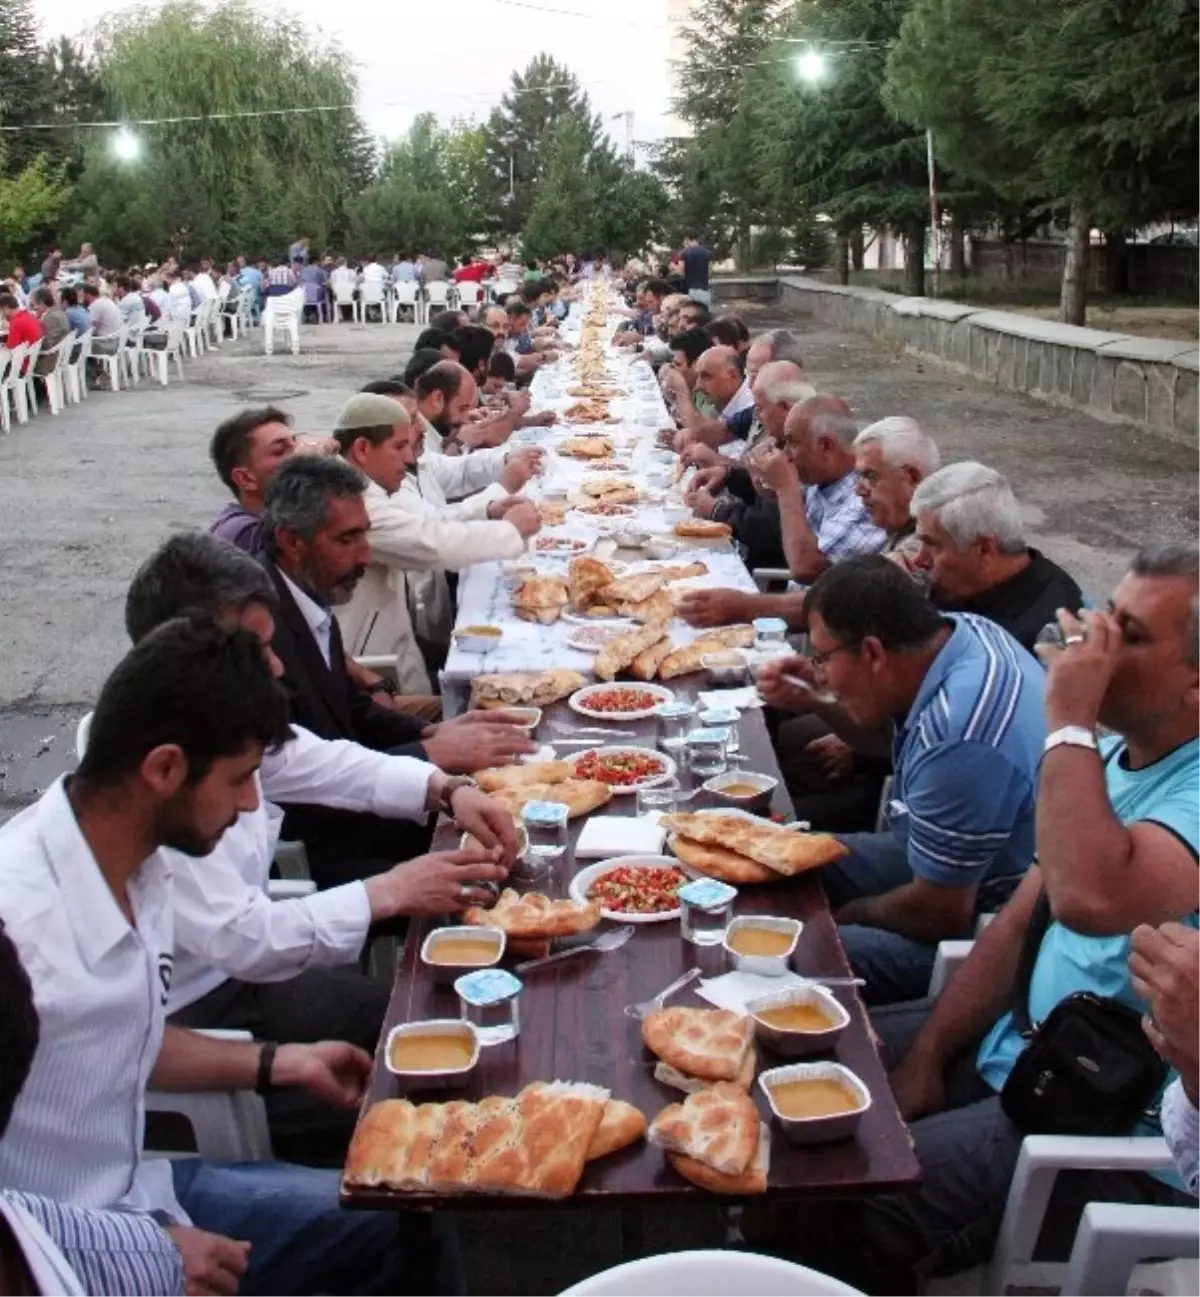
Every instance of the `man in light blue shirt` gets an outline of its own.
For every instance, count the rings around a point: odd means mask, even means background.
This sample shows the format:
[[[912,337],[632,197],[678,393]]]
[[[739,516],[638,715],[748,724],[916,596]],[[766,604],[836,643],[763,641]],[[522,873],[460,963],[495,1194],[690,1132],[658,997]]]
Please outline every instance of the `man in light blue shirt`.
[[[392,278],[394,282],[415,282],[418,277],[417,268],[412,259],[407,253],[392,266]]]
[[[906,573],[882,555],[852,557],[827,568],[805,597],[812,647],[812,659],[792,659],[779,670],[821,678],[837,701],[819,709],[833,730],[865,746],[892,727],[891,746],[895,777],[884,831],[844,836],[850,855],[823,871],[822,880],[853,969],[866,980],[863,997],[871,1004],[895,1003],[924,995],[940,940],[970,936],[979,913],[993,910],[1011,895],[1034,856],[1034,793],[1045,730],[1042,667],[998,625],[970,614],[946,616],[934,609]]]
[[[1038,650],[1047,666],[1045,707],[1048,731],[1037,786],[1036,859],[1007,905],[983,931],[939,998],[895,1005],[872,1014],[897,1104],[910,1126],[923,1177],[919,1193],[876,1196],[853,1210],[809,1211],[789,1221],[793,1239],[802,1231],[801,1259],[869,1291],[915,1291],[933,1277],[953,1274],[987,1259],[993,1250],[1023,1136],[1001,1107],[1000,1091],[1027,1043],[1012,1026],[1020,953],[1044,895],[1051,919],[1038,945],[1028,995],[1029,1018],[1037,1024],[1072,993],[1089,992],[1146,1012],[1135,970],[1142,926],[1195,928],[1200,814],[1198,612],[1200,553],[1194,543],[1144,548],[1114,593],[1109,612],[1058,613],[1066,644]],[[1083,1207],[1089,1201],[1195,1205],[1174,1176],[1111,1171],[1061,1172],[1048,1205],[1035,1259],[1064,1259]],[[1146,1120],[1128,1134],[1157,1133],[1157,1122]],[[1189,1043],[1195,1043],[1194,989]]]

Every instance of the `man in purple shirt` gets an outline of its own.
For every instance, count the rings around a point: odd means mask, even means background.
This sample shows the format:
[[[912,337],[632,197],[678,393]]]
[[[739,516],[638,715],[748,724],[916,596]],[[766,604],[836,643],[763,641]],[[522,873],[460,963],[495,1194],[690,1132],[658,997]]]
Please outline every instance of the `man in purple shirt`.
[[[291,415],[275,407],[268,406],[243,410],[220,424],[211,440],[210,453],[219,476],[235,497],[235,501],[226,506],[210,527],[211,533],[253,555],[260,551],[259,519],[266,490],[279,467],[297,451]]]

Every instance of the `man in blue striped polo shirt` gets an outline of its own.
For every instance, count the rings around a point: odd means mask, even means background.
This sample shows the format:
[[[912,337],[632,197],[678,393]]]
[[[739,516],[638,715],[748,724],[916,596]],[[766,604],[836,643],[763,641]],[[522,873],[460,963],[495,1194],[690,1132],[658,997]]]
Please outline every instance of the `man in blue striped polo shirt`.
[[[1043,706],[1044,672],[1035,659],[994,623],[971,614],[944,615],[935,609],[899,567],[881,556],[863,556],[832,565],[809,590],[806,601],[812,648],[811,658],[788,658],[766,673],[766,700],[796,710],[815,711],[858,750],[890,741],[895,775],[883,832],[845,835],[851,855],[823,872],[822,880],[852,966],[866,980],[865,999],[876,1006],[925,995],[939,940],[970,936],[979,913],[994,910],[1011,895],[1034,857],[1034,795],[1045,726]],[[787,684],[784,675],[808,682],[808,687]]]

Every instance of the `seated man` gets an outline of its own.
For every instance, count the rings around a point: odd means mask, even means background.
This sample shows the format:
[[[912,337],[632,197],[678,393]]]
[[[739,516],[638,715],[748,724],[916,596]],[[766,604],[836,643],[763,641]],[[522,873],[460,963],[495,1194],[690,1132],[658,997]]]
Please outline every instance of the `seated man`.
[[[477,879],[496,881],[505,873],[492,862],[469,863],[451,852],[417,857],[376,876],[308,896],[271,902],[265,890],[284,813],[265,799],[293,801],[423,823],[429,812],[443,807],[491,848],[510,834],[498,807],[476,789],[457,783],[424,761],[377,753],[343,741],[326,741],[295,727],[288,742],[265,754],[257,777],[259,806],[243,813],[202,861],[176,851],[167,852],[174,878],[175,968],[167,1006],[171,1021],[188,1027],[243,1029],[278,1043],[342,1038],[374,1053],[391,988],[350,968],[361,957],[370,925],[417,913],[451,913],[463,907]],[[171,618],[196,611],[257,634],[270,668],[282,669],[269,648],[279,601],[264,567],[231,546],[201,533],[183,533],[167,541],[137,572],[126,597],[126,628],[135,644]],[[295,1093],[272,1092],[265,1097],[273,1147],[286,1160],[316,1164],[341,1164],[355,1116]]]
[[[346,604],[370,565],[369,518],[363,498],[368,480],[342,460],[297,455],[277,472],[264,503],[264,561],[280,602],[271,647],[284,665],[283,682],[290,698],[293,722],[326,739],[350,739],[376,751],[390,751],[431,761],[448,773],[461,774],[501,763],[535,749],[522,730],[499,713],[468,713],[438,725],[380,705],[351,679],[334,606]],[[398,861],[422,854],[428,847],[429,831],[371,815],[288,803],[283,836],[304,841],[313,877],[321,888],[387,871]]]
[[[0,1190],[0,1251],[5,1292],[58,1294],[78,1297],[85,1293],[102,1297],[159,1297],[163,1294],[184,1295],[185,1281],[182,1258],[171,1237],[149,1214],[74,1206],[6,1187]],[[40,1026],[31,984],[11,940],[0,923],[0,1037],[5,1043],[0,1055],[0,1140],[8,1127],[15,1102],[26,1081],[38,1045]]]
[[[339,1173],[270,1161],[226,1166],[198,1159],[142,1159],[145,1091],[302,1088],[334,1105],[356,1107],[372,1066],[369,1054],[347,1043],[283,1044],[215,1040],[167,1024],[165,1007],[174,969],[172,873],[161,848],[205,857],[240,813],[253,810],[259,800],[254,773],[267,749],[289,739],[287,704],[252,633],[199,621],[175,621],[161,627],[132,649],[107,680],[97,701],[86,751],[75,774],[58,778],[38,801],[0,828],[0,915],[31,980],[41,1031],[31,1067],[0,1146],[0,1180],[6,1187],[84,1207],[115,1207],[153,1213],[182,1255],[189,1292],[351,1292],[389,1292],[414,1280],[404,1272],[401,1238],[411,1236],[412,1218],[341,1211],[338,1202]]]
[[[822,879],[850,961],[866,982],[864,997],[871,1005],[892,1003],[921,995],[928,984],[939,940],[970,936],[978,914],[993,910],[1012,893],[1034,856],[1034,792],[1045,729],[1042,705],[1044,674],[1035,659],[992,622],[970,614],[940,615],[904,572],[880,555],[835,563],[809,590],[805,601],[813,656],[784,658],[763,667],[758,685],[766,701],[783,709],[813,712],[857,750],[885,751],[889,725],[895,775],[887,829],[845,837],[851,856],[823,871]]]
[[[473,481],[461,470],[456,484],[439,463],[445,458],[421,446],[421,424],[411,422],[401,401],[380,394],[354,397],[341,411],[335,430],[346,460],[367,477],[364,501],[371,524],[369,566],[350,600],[338,611],[338,621],[352,654],[397,654],[400,688],[411,695],[431,692],[430,661],[446,646],[453,621],[453,605],[445,574],[488,559],[520,557],[527,539],[541,527],[534,504],[508,492],[523,485],[531,471],[531,451],[520,451],[501,467],[500,481],[458,504],[446,504],[445,489],[475,485],[494,477],[494,470],[479,461],[492,452],[445,460],[446,466],[483,469],[483,476]]]
[[[1066,648],[1041,650],[1048,669],[1044,700],[1048,735],[1037,787],[1036,859],[1011,900],[977,938],[968,957],[937,1000],[898,1005],[872,1014],[900,1111],[909,1122],[923,1175],[920,1190],[785,1212],[784,1247],[808,1264],[871,1292],[919,1292],[927,1281],[988,1260],[994,1246],[1023,1136],[1003,1110],[1001,1092],[1028,1042],[1013,1026],[1017,971],[1027,941],[1036,944],[1027,994],[1028,1017],[1040,1023],[1067,997],[1083,991],[1144,1011],[1134,933],[1141,925],[1196,924],[1200,757],[1198,742],[1197,598],[1200,557],[1192,544],[1144,549],[1114,593],[1109,613],[1062,614]],[[1060,1173],[1048,1209],[1037,1256],[1065,1260],[1086,1202],[1192,1204],[1170,1174],[1088,1171]],[[1195,981],[1191,982],[1188,1050],[1195,1050]],[[1128,1134],[1156,1134],[1158,1121],[1144,1118]],[[752,1224],[745,1231],[756,1246],[767,1241]]]
[[[753,418],[753,397],[745,383],[735,350],[725,346],[710,346],[696,362],[695,390],[707,399],[716,413],[712,418],[701,415],[682,375],[668,371],[661,381],[665,396],[674,397],[677,421],[681,429],[675,439],[675,448],[681,453],[697,441],[730,456],[735,441],[746,441]]]
[[[1020,509],[1006,480],[996,471],[976,462],[963,462],[946,466],[923,481],[914,493],[911,508],[920,549],[912,563],[929,577],[934,605],[947,610],[976,612],[1003,626],[1026,648],[1032,649],[1039,631],[1052,620],[1060,607],[1076,612],[1083,604],[1082,590],[1068,573],[1025,542]]]

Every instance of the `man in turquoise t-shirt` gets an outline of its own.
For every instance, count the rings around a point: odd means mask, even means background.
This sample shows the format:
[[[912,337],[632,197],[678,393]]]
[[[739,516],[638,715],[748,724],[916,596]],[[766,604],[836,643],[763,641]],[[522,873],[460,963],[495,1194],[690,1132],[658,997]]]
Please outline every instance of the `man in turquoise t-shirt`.
[[[873,1012],[898,1106],[910,1124],[922,1172],[921,1192],[793,1212],[786,1224],[792,1238],[802,1232],[801,1259],[871,1291],[900,1292],[986,1260],[992,1252],[1023,1136],[1001,1110],[999,1093],[1025,1043],[1013,1029],[1010,1010],[1022,938],[1043,890],[1055,916],[1040,945],[1030,989],[1030,1018],[1040,1022],[1058,1002],[1077,991],[1091,991],[1141,1009],[1127,965],[1133,928],[1175,920],[1195,925],[1200,839],[1197,609],[1200,553],[1194,544],[1144,548],[1116,590],[1108,613],[1059,614],[1067,644],[1041,652],[1048,669],[1045,704],[1048,734],[1036,795],[1037,866],[1032,867],[936,1002],[916,1001]],[[1151,1176],[1118,1172],[1061,1173],[1048,1209],[1040,1247],[1048,1254],[1066,1257],[1083,1206],[1090,1201],[1194,1203],[1181,1189]],[[1097,741],[1099,726],[1115,735]],[[746,1233],[756,1243],[753,1220]]]

